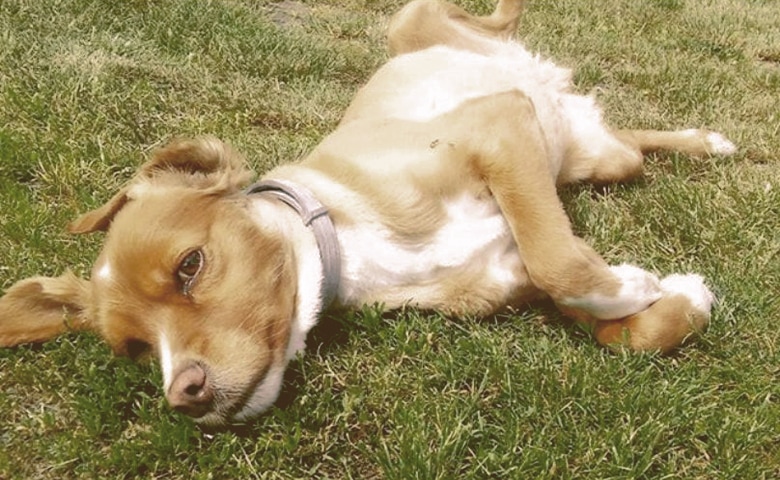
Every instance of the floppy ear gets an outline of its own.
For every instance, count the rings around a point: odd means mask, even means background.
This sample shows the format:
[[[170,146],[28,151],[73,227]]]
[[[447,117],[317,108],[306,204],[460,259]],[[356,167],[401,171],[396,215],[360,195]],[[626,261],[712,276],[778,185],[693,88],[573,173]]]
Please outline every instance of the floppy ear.
[[[106,231],[114,217],[128,201],[127,193],[130,188],[124,187],[106,203],[98,208],[83,214],[73,221],[68,224],[67,228],[68,232],[76,234],[87,233],[98,231]]]
[[[181,139],[175,140],[155,152],[150,160],[141,166],[135,177],[103,206],[84,214],[69,224],[68,231],[72,233],[85,233],[107,230],[115,216],[127,202],[143,192],[146,186],[162,185],[167,186],[181,186],[206,190],[213,194],[223,194],[235,192],[247,185],[252,174],[246,167],[243,158],[222,142],[214,137],[201,137],[194,139]]]
[[[91,330],[95,328],[90,312],[91,291],[89,282],[76,276],[69,271],[59,277],[34,277],[20,281],[13,285],[0,300],[0,347],[7,347],[25,343],[46,341],[69,330]]]

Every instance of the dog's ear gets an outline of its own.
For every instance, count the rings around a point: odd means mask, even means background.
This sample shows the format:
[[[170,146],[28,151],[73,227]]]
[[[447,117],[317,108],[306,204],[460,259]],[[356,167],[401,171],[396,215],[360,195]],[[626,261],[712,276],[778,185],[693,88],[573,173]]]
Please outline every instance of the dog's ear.
[[[8,347],[24,343],[43,342],[69,330],[92,330],[96,328],[91,315],[91,288],[89,282],[76,276],[69,271],[59,277],[35,277],[22,280],[13,285],[0,300],[0,347]]]
[[[166,183],[175,183],[207,189],[236,190],[246,185],[251,174],[247,168],[242,157],[228,146],[214,137],[202,137],[194,139],[179,139],[156,151],[150,160],[141,167],[135,179],[137,181],[158,181]]]
[[[247,168],[242,157],[221,141],[213,137],[202,137],[197,139],[175,140],[166,146],[154,152],[151,159],[142,165],[134,178],[105,204],[98,208],[84,214],[69,224],[68,229],[71,233],[85,233],[107,230],[115,216],[129,200],[141,195],[151,187],[160,186],[180,186],[200,189],[215,195],[235,192],[247,185],[251,177],[251,173]]]
[[[96,231],[106,231],[114,217],[128,201],[127,193],[130,187],[124,187],[106,203],[98,208],[83,214],[73,221],[68,224],[67,229],[70,233],[88,233]]]

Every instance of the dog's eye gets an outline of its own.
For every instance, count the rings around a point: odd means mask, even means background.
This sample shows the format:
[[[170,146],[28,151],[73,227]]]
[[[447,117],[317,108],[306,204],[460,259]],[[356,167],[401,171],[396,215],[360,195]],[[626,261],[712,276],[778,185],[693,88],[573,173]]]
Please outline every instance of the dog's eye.
[[[178,269],[176,273],[181,286],[181,290],[185,295],[190,293],[194,281],[203,268],[204,260],[204,253],[199,249],[193,251],[186,255],[179,265]]]

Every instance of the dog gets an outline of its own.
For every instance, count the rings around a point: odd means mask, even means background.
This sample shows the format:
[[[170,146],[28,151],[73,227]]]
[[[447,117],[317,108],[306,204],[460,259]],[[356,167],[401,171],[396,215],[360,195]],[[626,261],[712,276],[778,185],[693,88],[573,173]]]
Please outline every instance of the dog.
[[[734,153],[735,146],[719,134],[703,130],[649,131],[609,129],[593,97],[573,93],[570,71],[526,50],[514,37],[523,6],[522,0],[500,0],[491,15],[476,16],[442,0],[413,0],[393,17],[387,30],[391,59],[359,90],[337,127],[302,162],[278,166],[248,188],[251,176],[241,156],[214,137],[177,140],[157,151],[114,197],[68,225],[72,233],[108,231],[88,281],[71,274],[20,280],[0,299],[0,346],[43,341],[69,330],[95,330],[120,355],[158,357],[163,374],[163,388],[170,406],[207,426],[246,422],[276,401],[288,362],[304,349],[306,336],[324,310],[377,304],[389,309],[411,306],[457,316],[483,316],[539,298],[548,298],[566,315],[586,326],[601,345],[667,353],[707,326],[714,297],[699,274],[675,274],[662,278],[631,264],[611,266],[574,233],[557,194],[558,186],[578,182],[602,184],[632,180],[642,174],[644,153],[664,149],[699,156]]]

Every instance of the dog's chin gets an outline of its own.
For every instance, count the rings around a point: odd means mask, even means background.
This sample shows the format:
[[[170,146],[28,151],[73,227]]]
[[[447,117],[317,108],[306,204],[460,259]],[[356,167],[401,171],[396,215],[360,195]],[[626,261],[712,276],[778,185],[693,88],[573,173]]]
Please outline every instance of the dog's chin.
[[[254,389],[241,395],[241,400],[235,403],[228,401],[216,401],[213,409],[198,418],[194,418],[195,422],[200,426],[208,428],[215,428],[246,424],[254,420],[275,403],[281,391],[285,368],[284,364],[271,367],[261,383],[254,387]]]

